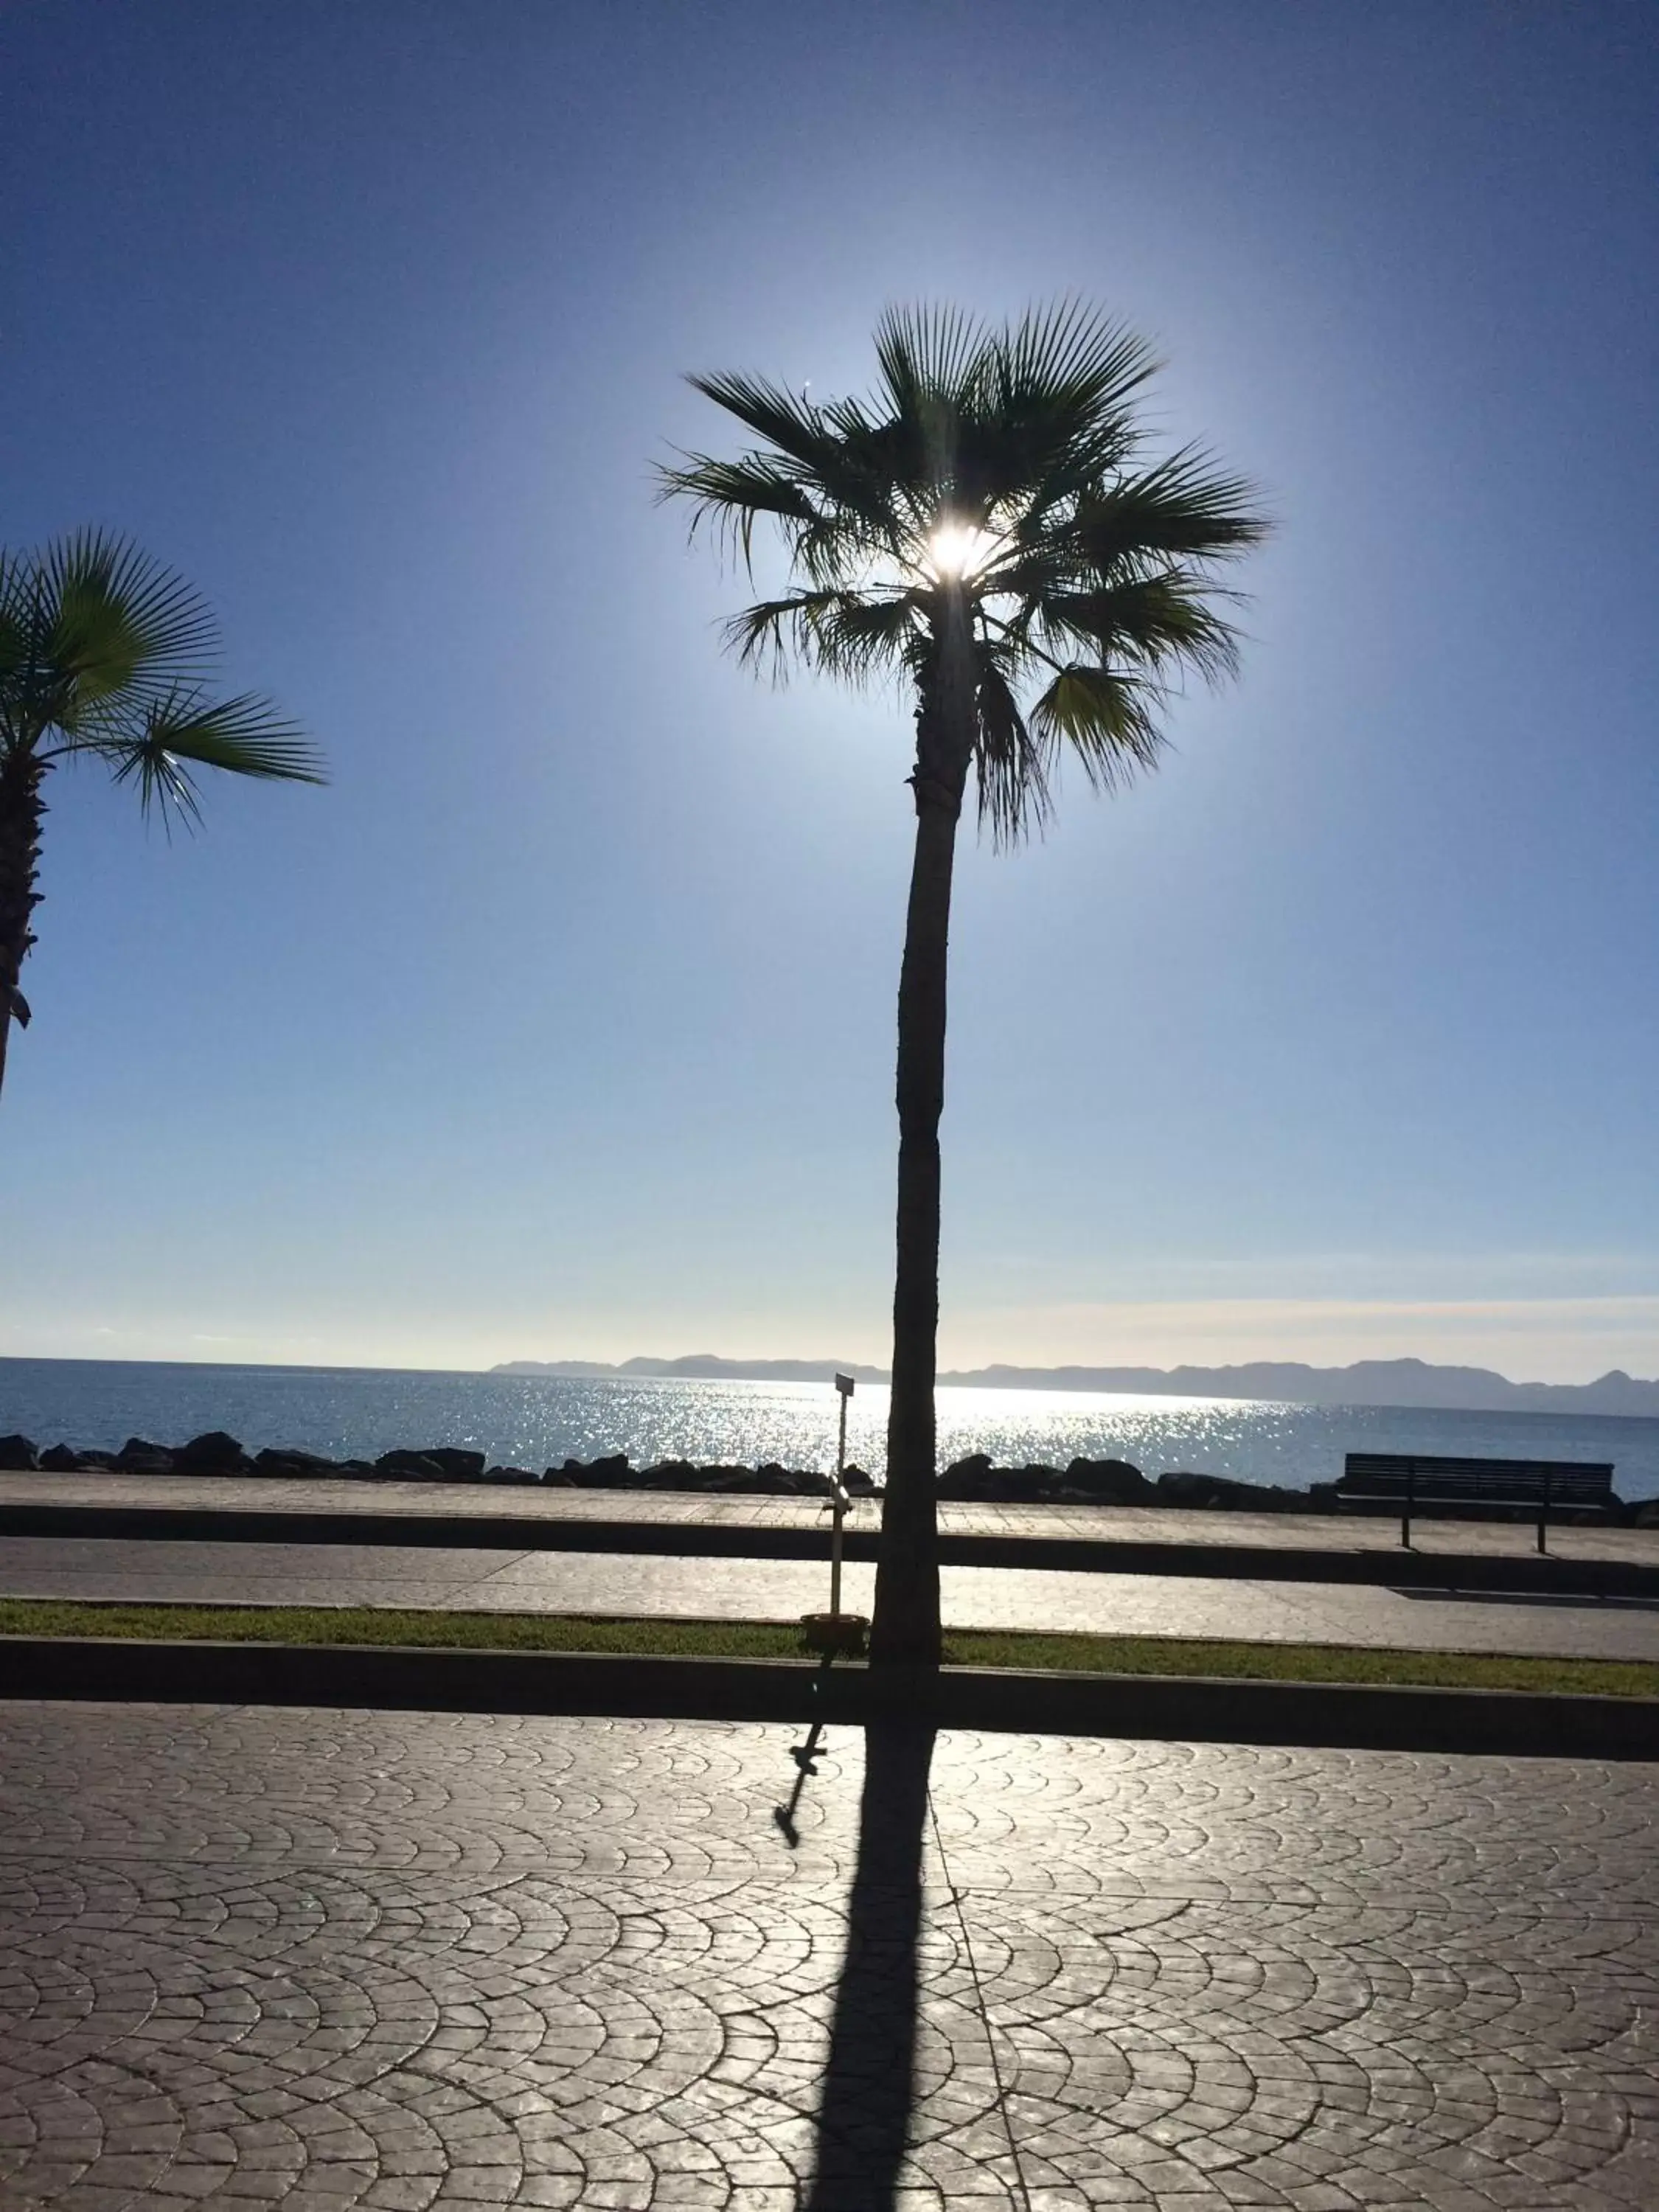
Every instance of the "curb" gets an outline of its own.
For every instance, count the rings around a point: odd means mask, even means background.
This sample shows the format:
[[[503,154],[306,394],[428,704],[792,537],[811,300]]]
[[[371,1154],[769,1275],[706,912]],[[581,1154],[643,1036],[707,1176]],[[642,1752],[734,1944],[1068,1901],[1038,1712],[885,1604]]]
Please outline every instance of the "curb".
[[[1127,1674],[1060,1674],[963,1668],[880,1674],[858,1665],[823,1671],[806,1662],[430,1650],[380,1646],[294,1646],[92,1638],[0,1638],[0,1694],[13,1699],[296,1705],[337,1708],[853,1724],[899,1718],[965,1729],[1310,1747],[1659,1761],[1659,1699]]]
[[[526,1516],[327,1511],[214,1508],[12,1504],[0,1507],[0,1536],[141,1540],[283,1542],[403,1547],[562,1551],[613,1554],[826,1561],[830,1554],[829,1529],[628,1521],[555,1521]],[[950,1565],[1431,1589],[1529,1595],[1659,1597],[1659,1568],[1632,1562],[1388,1551],[1318,1550],[1228,1544],[985,1535],[941,1530],[939,1559]],[[843,1544],[848,1559],[872,1563],[879,1540],[874,1528],[848,1528]]]

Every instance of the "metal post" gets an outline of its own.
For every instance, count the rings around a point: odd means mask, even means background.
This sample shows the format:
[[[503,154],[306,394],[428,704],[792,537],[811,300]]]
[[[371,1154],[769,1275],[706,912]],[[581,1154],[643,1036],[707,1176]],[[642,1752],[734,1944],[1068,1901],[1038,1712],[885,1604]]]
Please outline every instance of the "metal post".
[[[842,1537],[844,1516],[848,1500],[844,1484],[848,1402],[855,1387],[854,1377],[836,1373],[834,1381],[840,1398],[837,1465],[832,1504],[832,1537],[830,1611],[832,1620],[840,1619],[842,1565]]]

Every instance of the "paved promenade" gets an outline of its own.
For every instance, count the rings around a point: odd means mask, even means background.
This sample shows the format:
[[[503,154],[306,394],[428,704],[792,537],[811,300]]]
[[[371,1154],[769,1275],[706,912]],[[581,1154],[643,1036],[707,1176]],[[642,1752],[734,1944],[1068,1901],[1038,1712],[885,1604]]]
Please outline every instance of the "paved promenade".
[[[838,1731],[805,1778],[777,1728],[234,1710],[0,1705],[0,2202],[21,2212],[174,2212],[261,2203],[295,2212],[507,2206],[842,2212],[968,2206],[978,2212],[1231,2212],[1247,2205],[1321,2212],[1638,2212],[1659,2202],[1659,1940],[1651,1899],[1659,1768],[950,1735]]]
[[[391,1606],[689,1617],[791,1620],[828,1603],[827,1570],[818,1563],[323,1545],[0,1538],[0,1595],[176,1601]],[[1448,1595],[1374,1586],[946,1566],[941,1573],[944,1617],[951,1626],[1170,1635],[1659,1661],[1659,1601]],[[869,1612],[875,1571],[855,1562],[845,1569],[844,1603]]]
[[[62,1475],[0,1472],[0,1508],[10,1505],[178,1507],[234,1510],[513,1516],[532,1521],[638,1521],[661,1526],[824,1528],[828,1519],[821,1505],[810,1499],[398,1481],[98,1474]],[[1397,1517],[1184,1510],[1172,1508],[1044,1505],[976,1505],[945,1503],[939,1510],[942,1529],[965,1534],[1131,1542],[1212,1544],[1298,1550],[1401,1553]],[[1514,1557],[1531,1553],[1531,1528],[1516,1524],[1419,1519],[1413,1545],[1418,1553]],[[1659,1528],[1552,1528],[1551,1551],[1562,1559],[1607,1559],[1659,1567]],[[878,1509],[866,1502],[856,1510],[848,1527],[874,1528]]]

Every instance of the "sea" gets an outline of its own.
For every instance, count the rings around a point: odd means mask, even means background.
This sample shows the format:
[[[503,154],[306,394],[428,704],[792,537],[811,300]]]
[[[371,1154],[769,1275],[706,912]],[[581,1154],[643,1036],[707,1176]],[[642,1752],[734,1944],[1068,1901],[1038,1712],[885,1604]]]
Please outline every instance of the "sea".
[[[826,1470],[836,1464],[837,1403],[832,1383],[613,1377],[589,1379],[470,1372],[0,1358],[0,1433],[21,1432],[40,1447],[62,1441],[83,1449],[117,1450],[130,1437],[173,1446],[210,1429],[228,1431],[249,1450],[289,1446],[333,1457],[372,1458],[390,1449],[441,1445],[481,1450],[493,1462],[533,1469],[625,1451],[636,1467],[667,1459]],[[1296,1488],[1337,1479],[1350,1449],[1612,1462],[1616,1490],[1627,1499],[1659,1496],[1659,1419],[1385,1407],[1015,1389],[947,1387],[937,1394],[940,1464],[981,1451],[1000,1465],[1064,1465],[1074,1456],[1123,1458],[1149,1475],[1183,1469]],[[849,1407],[848,1457],[874,1475],[884,1468],[885,1387],[860,1383]]]

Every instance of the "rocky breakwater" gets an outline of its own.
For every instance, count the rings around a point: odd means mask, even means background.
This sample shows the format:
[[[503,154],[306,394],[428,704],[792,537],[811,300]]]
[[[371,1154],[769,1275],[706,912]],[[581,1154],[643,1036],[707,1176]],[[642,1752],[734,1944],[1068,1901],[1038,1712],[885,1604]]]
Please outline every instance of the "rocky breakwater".
[[[21,1434],[0,1437],[0,1470],[349,1479],[738,1495],[823,1496],[829,1480],[823,1474],[769,1462],[755,1467],[669,1460],[636,1469],[625,1452],[536,1469],[489,1462],[482,1450],[429,1444],[388,1450],[376,1458],[333,1457],[292,1448],[250,1451],[224,1431],[210,1431],[174,1446],[132,1437],[117,1451],[81,1449],[60,1443],[41,1449]],[[1136,1505],[1305,1512],[1334,1510],[1331,1485],[1301,1492],[1185,1472],[1165,1473],[1154,1480],[1121,1460],[1073,1458],[1066,1466],[998,1467],[984,1454],[954,1462],[939,1478],[938,1494],[945,1502]],[[867,1494],[877,1486],[855,1465],[846,1471],[849,1490]]]
[[[174,1447],[134,1437],[115,1452],[55,1444],[43,1449],[22,1435],[0,1436],[0,1472],[157,1474],[388,1480],[490,1486],[504,1485],[711,1495],[825,1497],[830,1486],[827,1475],[770,1462],[754,1467],[669,1460],[636,1469],[625,1452],[535,1469],[490,1462],[483,1451],[436,1444],[388,1450],[376,1458],[331,1457],[292,1448],[247,1451],[235,1437],[212,1431]],[[1064,1468],[1042,1464],[1000,1468],[983,1454],[953,1462],[937,1479],[940,1501],[982,1504],[1128,1506],[1326,1515],[1337,1511],[1337,1486],[1327,1482],[1300,1491],[1186,1470],[1166,1471],[1153,1480],[1122,1460],[1074,1458]],[[1639,1527],[1659,1526],[1659,1499],[1625,1506],[1618,1518]],[[854,1465],[845,1471],[848,1491],[867,1496],[879,1490],[868,1474]]]
[[[626,1454],[606,1455],[587,1463],[573,1458],[542,1470],[490,1463],[482,1451],[438,1445],[391,1449],[374,1459],[334,1458],[295,1449],[265,1449],[251,1454],[233,1436],[214,1431],[173,1447],[134,1437],[115,1452],[57,1443],[42,1449],[24,1435],[0,1436],[0,1471],[61,1473],[90,1472],[283,1478],[320,1478],[793,1496],[823,1496],[829,1485],[824,1474],[769,1463],[755,1468],[672,1461],[635,1469]],[[848,1487],[868,1492],[874,1486],[860,1469],[848,1469]]]

